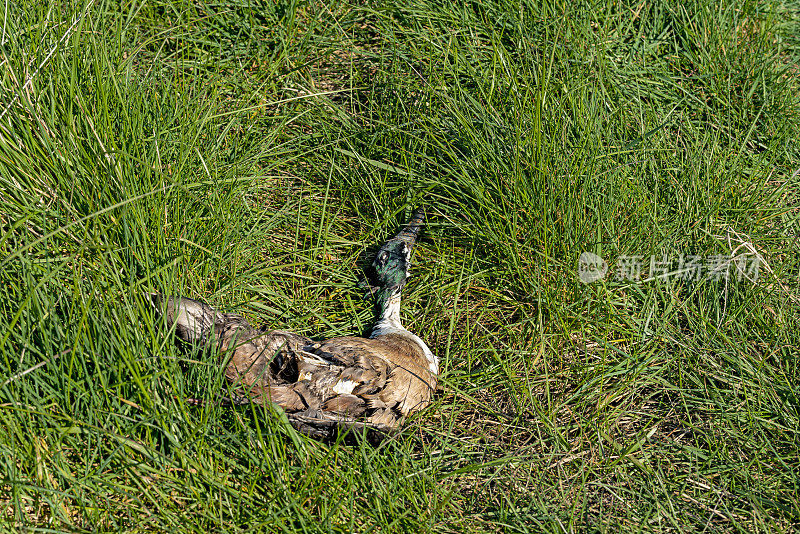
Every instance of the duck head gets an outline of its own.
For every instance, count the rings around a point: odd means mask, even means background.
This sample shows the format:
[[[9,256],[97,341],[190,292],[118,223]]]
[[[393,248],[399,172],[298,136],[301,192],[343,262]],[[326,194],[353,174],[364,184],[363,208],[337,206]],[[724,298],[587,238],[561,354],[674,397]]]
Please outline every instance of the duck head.
[[[411,254],[424,220],[424,212],[422,208],[418,208],[414,213],[409,224],[396,236],[385,243],[378,252],[372,264],[375,285],[380,288],[399,292],[405,284],[410,271],[411,263]]]
[[[372,264],[374,275],[374,282],[380,289],[400,290],[405,284],[410,271],[411,261],[410,257],[412,247],[404,241],[396,240],[392,240],[383,245]]]

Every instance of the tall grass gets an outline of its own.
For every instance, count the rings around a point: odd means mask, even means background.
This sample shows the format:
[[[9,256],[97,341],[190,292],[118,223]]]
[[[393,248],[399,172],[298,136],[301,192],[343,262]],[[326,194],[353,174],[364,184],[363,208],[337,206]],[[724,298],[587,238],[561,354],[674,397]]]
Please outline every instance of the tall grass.
[[[36,531],[111,530],[353,532],[793,531],[800,524],[798,214],[800,167],[797,61],[800,6],[793,2],[447,2],[331,3],[164,0],[120,3],[98,0],[52,3],[25,1],[3,3],[0,74],[0,519],[9,528]],[[190,406],[188,397],[213,398],[225,385],[216,353],[175,346],[142,297],[150,291],[191,296],[246,315],[253,321],[319,338],[369,331],[372,309],[359,286],[359,272],[377,245],[420,203],[428,207],[429,225],[419,246],[403,309],[407,326],[426,340],[443,362],[442,387],[433,405],[382,446],[322,444],[299,435],[271,407]],[[728,256],[744,250],[763,258],[756,280],[670,277],[624,280],[614,275],[624,257]],[[587,285],[578,280],[578,256],[588,250],[610,262],[608,277]]]

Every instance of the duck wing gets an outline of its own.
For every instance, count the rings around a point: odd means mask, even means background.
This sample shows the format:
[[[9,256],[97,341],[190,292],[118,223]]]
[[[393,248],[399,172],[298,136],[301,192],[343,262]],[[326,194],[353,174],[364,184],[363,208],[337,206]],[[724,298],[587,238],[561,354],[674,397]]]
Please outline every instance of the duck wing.
[[[400,339],[342,337],[316,343],[309,350],[330,363],[330,368],[310,372],[309,382],[312,387],[319,390],[324,399],[318,408],[323,412],[361,417],[364,421],[377,427],[397,427],[411,413],[427,405],[435,388],[435,379],[427,367],[427,361],[418,346]]]
[[[271,402],[282,407],[298,429],[310,435],[320,432],[327,435],[337,426],[352,428],[369,427],[384,432],[398,428],[408,414],[427,405],[435,388],[435,379],[428,369],[424,355],[414,355],[415,345],[410,343],[405,345],[401,341],[376,338],[341,337],[297,347],[290,340],[283,345],[282,351],[286,351],[286,358],[295,362],[297,369],[296,379],[292,382],[277,383],[272,379],[263,379],[249,383],[247,398],[252,402]],[[284,332],[270,332],[258,345],[273,346],[272,336],[285,336]]]

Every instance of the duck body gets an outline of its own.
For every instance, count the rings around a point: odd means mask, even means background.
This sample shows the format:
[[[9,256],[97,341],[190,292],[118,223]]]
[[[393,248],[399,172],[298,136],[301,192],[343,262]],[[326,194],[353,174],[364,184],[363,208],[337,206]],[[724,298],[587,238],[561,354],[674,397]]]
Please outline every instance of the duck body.
[[[242,316],[219,312],[203,302],[184,298],[155,296],[154,301],[163,314],[169,327],[174,326],[177,337],[194,345],[217,344],[226,363],[225,376],[237,392],[230,401],[237,404],[251,402],[272,403],[282,408],[296,428],[309,435],[320,438],[333,437],[340,427],[376,429],[381,434],[396,430],[409,415],[428,405],[438,380],[438,361],[424,341],[403,327],[400,320],[401,293],[410,269],[410,254],[424,217],[418,210],[408,226],[380,249],[373,264],[375,276],[377,321],[369,338],[347,336],[318,341],[291,332],[253,328]]]

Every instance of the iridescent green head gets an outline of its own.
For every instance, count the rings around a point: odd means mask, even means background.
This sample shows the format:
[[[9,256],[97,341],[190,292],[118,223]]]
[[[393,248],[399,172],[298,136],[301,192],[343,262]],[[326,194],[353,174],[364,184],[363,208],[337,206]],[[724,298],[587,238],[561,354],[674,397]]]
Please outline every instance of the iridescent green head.
[[[403,240],[394,239],[384,244],[379,251],[372,265],[375,275],[374,280],[381,289],[400,289],[404,286],[410,270],[411,262],[411,246]]]
[[[387,297],[400,291],[405,284],[410,271],[411,263],[411,253],[424,220],[424,211],[420,208],[414,212],[408,226],[402,230],[399,234],[385,243],[378,252],[372,265],[374,273],[373,282],[379,289],[382,296]]]

